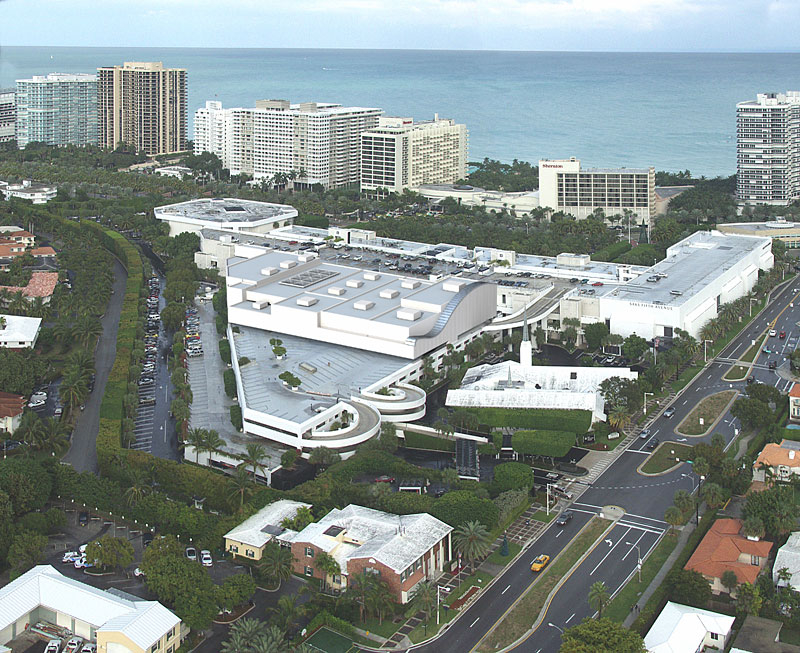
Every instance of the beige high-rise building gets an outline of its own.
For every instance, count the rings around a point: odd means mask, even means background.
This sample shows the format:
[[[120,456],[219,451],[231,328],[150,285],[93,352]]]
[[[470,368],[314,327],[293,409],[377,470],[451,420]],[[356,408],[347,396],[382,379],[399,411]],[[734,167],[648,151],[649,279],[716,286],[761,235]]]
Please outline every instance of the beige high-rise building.
[[[367,193],[382,194],[386,192],[401,192],[405,189],[430,184],[451,184],[466,177],[467,168],[468,135],[466,126],[449,119],[440,119],[437,114],[432,121],[414,122],[412,118],[381,117],[377,128],[361,134],[361,190]]]
[[[178,152],[186,150],[187,126],[187,74],[186,69],[164,68],[162,62],[125,62],[123,66],[98,67],[98,111],[100,146],[114,148],[120,143],[136,146],[137,151],[150,155]]]

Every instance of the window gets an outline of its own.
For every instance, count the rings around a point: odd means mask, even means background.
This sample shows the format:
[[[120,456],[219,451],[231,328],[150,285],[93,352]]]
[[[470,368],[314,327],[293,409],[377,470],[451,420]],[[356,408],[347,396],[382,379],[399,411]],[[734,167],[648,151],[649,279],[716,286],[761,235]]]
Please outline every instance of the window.
[[[229,551],[233,552],[234,553],[238,553],[238,546],[232,544],[230,545],[229,546]]]
[[[151,648],[150,647],[150,652],[153,653],[158,650],[159,646],[159,645],[158,641],[157,643],[153,644]]]
[[[246,557],[254,558],[254,551],[250,549],[246,549],[245,554],[246,552]]]
[[[710,634],[710,638],[713,640],[718,640],[719,638],[719,634],[712,632]]]
[[[167,636],[167,639],[171,638],[174,636],[175,632],[175,628],[173,627],[169,632]]]
[[[760,557],[755,555],[751,555],[751,565],[758,566],[760,565]]]
[[[307,576],[313,576],[313,568],[309,566],[304,566],[304,574]]]
[[[313,558],[314,556],[314,550],[310,547],[305,547],[304,551],[306,557]]]

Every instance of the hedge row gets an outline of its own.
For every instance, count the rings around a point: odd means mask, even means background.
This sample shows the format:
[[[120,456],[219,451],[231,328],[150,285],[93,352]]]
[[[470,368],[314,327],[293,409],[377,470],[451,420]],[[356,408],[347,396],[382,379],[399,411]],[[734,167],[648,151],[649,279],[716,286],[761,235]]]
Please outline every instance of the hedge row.
[[[418,449],[451,452],[455,451],[455,441],[437,437],[432,435],[406,430],[404,432],[404,441],[405,447]]]
[[[509,427],[542,430],[557,430],[570,431],[574,433],[584,433],[588,431],[591,425],[591,411],[585,410],[504,408],[494,407],[468,408],[477,418],[479,423],[493,428],[500,427]]]
[[[607,262],[612,261],[632,249],[632,245],[627,241],[617,242],[604,248],[599,249],[591,255],[591,259],[595,261],[602,261]]]

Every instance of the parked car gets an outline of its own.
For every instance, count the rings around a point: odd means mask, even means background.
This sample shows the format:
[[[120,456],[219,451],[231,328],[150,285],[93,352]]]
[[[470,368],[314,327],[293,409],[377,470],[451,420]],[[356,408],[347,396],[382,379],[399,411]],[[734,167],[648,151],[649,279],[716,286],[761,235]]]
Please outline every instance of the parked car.
[[[197,561],[197,552],[195,548],[193,547],[186,547],[185,552],[185,554],[186,558],[192,561]]]
[[[153,534],[148,532],[142,535],[142,544],[143,548],[145,548],[151,544],[154,538]]]
[[[205,567],[209,567],[213,566],[213,560],[211,554],[209,550],[201,550],[200,556],[201,564]]]
[[[76,551],[68,551],[63,554],[62,559],[62,563],[74,563],[75,560],[81,557],[80,553]]]
[[[61,640],[54,639],[49,641],[45,649],[44,648],[44,653],[59,653],[61,644]]]
[[[82,638],[76,637],[71,637],[68,641],[63,650],[62,653],[77,653],[83,642]]]
[[[86,643],[81,650],[81,653],[96,653],[97,651],[96,644],[92,643]]]
[[[538,572],[542,570],[546,567],[550,560],[550,556],[544,554],[540,554],[533,562],[531,565],[531,571]]]
[[[81,526],[85,526],[87,525],[89,520],[89,516],[88,512],[82,510],[79,514],[78,518],[78,522]]]
[[[391,476],[386,475],[382,475],[375,478],[374,481],[376,483],[393,483],[395,482],[395,478]]]
[[[142,571],[139,567],[136,567],[133,572],[133,575],[138,578],[142,578],[144,577],[144,573]]]
[[[571,510],[564,510],[558,517],[555,522],[557,526],[564,526],[573,518],[574,514]]]

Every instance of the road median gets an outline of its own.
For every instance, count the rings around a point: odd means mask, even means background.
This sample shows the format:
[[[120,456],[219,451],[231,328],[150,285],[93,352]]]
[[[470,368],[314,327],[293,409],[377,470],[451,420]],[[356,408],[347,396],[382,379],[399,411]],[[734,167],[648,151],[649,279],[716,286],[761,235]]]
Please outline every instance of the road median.
[[[482,653],[493,653],[507,648],[530,636],[539,626],[553,597],[561,586],[604,537],[613,526],[615,522],[594,516],[554,559],[546,570],[541,573],[492,627],[473,650]],[[537,615],[535,621],[531,624],[531,615]]]

